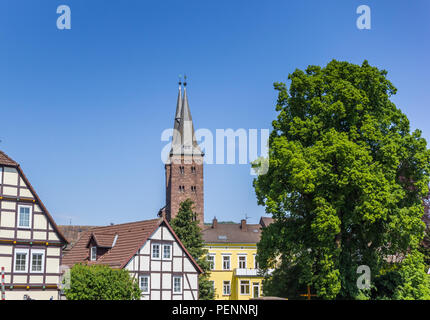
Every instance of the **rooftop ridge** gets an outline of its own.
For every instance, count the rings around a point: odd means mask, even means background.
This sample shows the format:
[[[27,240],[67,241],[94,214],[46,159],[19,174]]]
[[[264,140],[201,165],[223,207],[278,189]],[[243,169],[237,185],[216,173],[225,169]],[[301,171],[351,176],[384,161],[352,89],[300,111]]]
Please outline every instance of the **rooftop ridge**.
[[[92,231],[97,228],[98,229],[105,228],[109,228],[121,226],[137,224],[141,223],[148,222],[160,221],[161,218],[157,218],[153,219],[143,220],[138,221],[130,222],[123,223],[110,225],[104,226],[97,226],[87,231]]]

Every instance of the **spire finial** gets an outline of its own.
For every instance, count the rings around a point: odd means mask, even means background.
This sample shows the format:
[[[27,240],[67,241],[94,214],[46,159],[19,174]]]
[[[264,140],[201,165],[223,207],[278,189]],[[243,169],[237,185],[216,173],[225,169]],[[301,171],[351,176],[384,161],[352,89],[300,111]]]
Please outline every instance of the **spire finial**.
[[[184,75],[184,87],[186,87],[187,83],[187,77],[188,76]]]
[[[179,84],[181,87],[182,83],[182,76],[180,73],[179,76],[178,75],[179,79],[178,85]]]

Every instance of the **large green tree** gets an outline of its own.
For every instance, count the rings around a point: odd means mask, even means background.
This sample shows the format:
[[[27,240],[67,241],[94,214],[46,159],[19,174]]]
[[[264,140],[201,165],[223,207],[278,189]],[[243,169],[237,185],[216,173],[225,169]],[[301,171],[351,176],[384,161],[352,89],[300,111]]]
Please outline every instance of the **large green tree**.
[[[195,219],[196,215],[193,209],[194,204],[192,200],[188,199],[180,203],[180,207],[176,216],[170,223],[173,229],[185,247],[202,269],[203,273],[199,277],[199,300],[214,300],[214,292],[212,284],[209,280],[210,270],[210,266],[207,260],[207,251],[204,247],[204,242],[202,236],[202,231],[199,226],[199,221]]]
[[[141,293],[137,281],[131,277],[128,271],[124,269],[113,269],[105,265],[94,265],[76,264],[71,268],[70,287],[69,289],[65,289],[65,295],[68,300],[135,300],[140,299]]]
[[[365,61],[362,66],[334,60],[324,67],[310,66],[304,71],[298,69],[289,75],[290,87],[283,83],[273,84],[278,93],[276,109],[279,113],[269,140],[269,168],[267,174],[260,175],[254,182],[258,203],[265,206],[267,212],[275,218],[275,223],[264,230],[258,248],[259,263],[262,268],[276,268],[272,277],[267,279],[265,289],[276,295],[294,296],[308,284],[321,299],[384,298],[418,299],[430,297],[429,287],[422,255],[418,249],[424,234],[424,224],[421,219],[424,212],[422,200],[428,193],[430,154],[419,130],[411,132],[408,119],[389,98],[396,93],[396,89],[386,77],[387,72],[371,66]],[[357,285],[357,268],[361,265],[368,265],[371,272],[371,290],[359,289]]]

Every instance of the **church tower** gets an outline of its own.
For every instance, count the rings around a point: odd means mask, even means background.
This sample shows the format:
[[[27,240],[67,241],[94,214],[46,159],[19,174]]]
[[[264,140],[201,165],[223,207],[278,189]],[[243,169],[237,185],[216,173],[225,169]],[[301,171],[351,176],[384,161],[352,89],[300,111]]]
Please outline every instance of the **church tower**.
[[[168,220],[173,219],[177,214],[181,203],[189,198],[194,202],[194,211],[199,222],[200,227],[203,227],[204,219],[204,201],[203,178],[203,162],[204,154],[198,145],[196,140],[192,118],[188,102],[187,91],[187,85],[186,80],[183,84],[183,97],[182,94],[182,83],[179,81],[179,88],[176,111],[174,122],[174,129],[172,141],[172,147],[165,167],[166,185],[166,200],[165,215]]]

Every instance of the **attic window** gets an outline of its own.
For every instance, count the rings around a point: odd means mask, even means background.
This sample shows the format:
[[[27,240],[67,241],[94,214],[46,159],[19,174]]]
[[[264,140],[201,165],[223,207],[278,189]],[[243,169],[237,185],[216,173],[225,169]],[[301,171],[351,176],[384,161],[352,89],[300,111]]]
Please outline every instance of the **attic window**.
[[[94,246],[92,248],[91,246],[90,253],[90,260],[92,261],[96,261],[97,257],[97,248],[98,247]]]
[[[227,240],[227,236],[225,235],[219,235],[218,238],[218,240]]]

